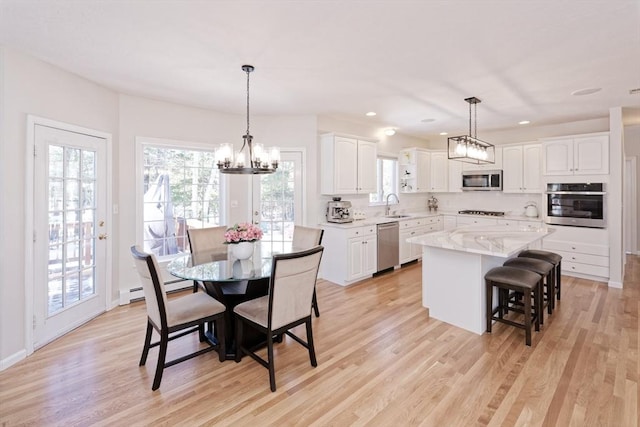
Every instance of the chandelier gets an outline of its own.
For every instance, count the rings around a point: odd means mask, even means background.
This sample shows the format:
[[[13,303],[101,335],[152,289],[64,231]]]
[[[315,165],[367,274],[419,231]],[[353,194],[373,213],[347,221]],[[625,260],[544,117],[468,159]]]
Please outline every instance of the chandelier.
[[[460,136],[448,137],[448,159],[453,160],[476,164],[495,163],[495,147],[490,143],[477,139],[477,120],[476,105],[482,101],[475,97],[471,97],[464,100],[469,103],[469,134]],[[475,123],[474,132],[472,137],[472,132],[471,106],[474,105]]]
[[[278,166],[280,159],[279,149],[275,146],[269,150],[259,143],[254,144],[250,133],[249,100],[249,74],[254,71],[253,65],[243,65],[242,69],[247,75],[247,127],[246,134],[242,136],[244,140],[240,150],[234,154],[233,145],[228,143],[222,144],[216,151],[215,156],[218,168],[221,173],[232,174],[267,174],[275,172]],[[248,147],[248,153],[244,152],[245,147]],[[246,153],[249,157],[244,157]]]

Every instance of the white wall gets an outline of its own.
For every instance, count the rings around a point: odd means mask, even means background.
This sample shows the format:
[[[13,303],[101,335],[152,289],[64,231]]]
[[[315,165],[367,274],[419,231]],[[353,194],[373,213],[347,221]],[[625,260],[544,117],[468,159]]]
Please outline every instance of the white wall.
[[[2,79],[0,83],[2,99],[0,138],[0,180],[1,185],[0,226],[0,295],[0,363],[25,350],[25,286],[34,286],[30,283],[25,283],[24,267],[31,262],[24,259],[25,247],[25,205],[26,123],[27,113],[113,134],[113,145],[117,147],[117,96],[115,92],[48,64],[4,47],[0,47]]]
[[[634,125],[624,127],[624,146],[625,156],[630,157],[637,157],[637,163],[636,180],[637,178],[636,186],[637,192],[640,192],[640,125]],[[640,242],[640,219],[636,219],[637,225],[636,224],[637,232],[637,242]],[[636,212],[640,212],[640,194],[636,194]]]

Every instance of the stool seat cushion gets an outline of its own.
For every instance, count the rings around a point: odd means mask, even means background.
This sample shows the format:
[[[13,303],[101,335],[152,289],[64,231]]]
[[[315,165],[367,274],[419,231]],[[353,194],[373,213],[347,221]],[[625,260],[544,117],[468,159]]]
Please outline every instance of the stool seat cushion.
[[[485,274],[485,279],[490,281],[495,282],[532,289],[537,287],[541,279],[541,275],[528,270],[525,270],[513,267],[497,267],[492,269]]]
[[[532,271],[539,274],[546,276],[554,269],[554,265],[551,263],[540,259],[521,257],[508,259],[503,265],[516,268],[520,268]]]
[[[552,252],[540,250],[524,250],[518,254],[518,257],[522,257],[533,258],[541,259],[552,263],[555,265],[559,263],[562,259],[562,256]]]

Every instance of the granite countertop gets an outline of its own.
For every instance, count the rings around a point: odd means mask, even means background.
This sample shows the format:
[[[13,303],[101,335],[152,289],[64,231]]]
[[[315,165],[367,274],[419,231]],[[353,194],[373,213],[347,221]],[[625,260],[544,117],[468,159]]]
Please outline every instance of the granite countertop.
[[[391,218],[380,216],[371,217],[361,220],[355,220],[350,223],[333,223],[325,222],[319,223],[319,226],[324,227],[332,227],[346,229],[357,227],[375,225],[383,223],[394,222],[419,218],[424,218],[442,215],[450,215],[467,217],[488,218],[525,221],[541,221],[542,219],[538,217],[536,218],[528,217],[521,215],[506,214],[498,217],[483,215],[477,215],[459,214],[458,211],[453,211],[439,210],[435,212],[423,212],[405,213],[406,216],[401,218]]]
[[[508,258],[526,248],[531,244],[545,237],[555,231],[542,225],[538,226],[501,225],[479,226],[461,226],[452,230],[435,232],[407,239],[407,242],[436,248]]]

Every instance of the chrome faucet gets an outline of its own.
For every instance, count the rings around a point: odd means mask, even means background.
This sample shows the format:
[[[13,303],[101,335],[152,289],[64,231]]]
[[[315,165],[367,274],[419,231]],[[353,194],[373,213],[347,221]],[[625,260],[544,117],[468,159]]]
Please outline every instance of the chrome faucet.
[[[390,196],[394,196],[395,197],[398,204],[400,203],[399,200],[398,196],[394,193],[391,193],[387,195],[386,200],[385,214],[387,217],[390,213],[390,211],[389,200]]]

